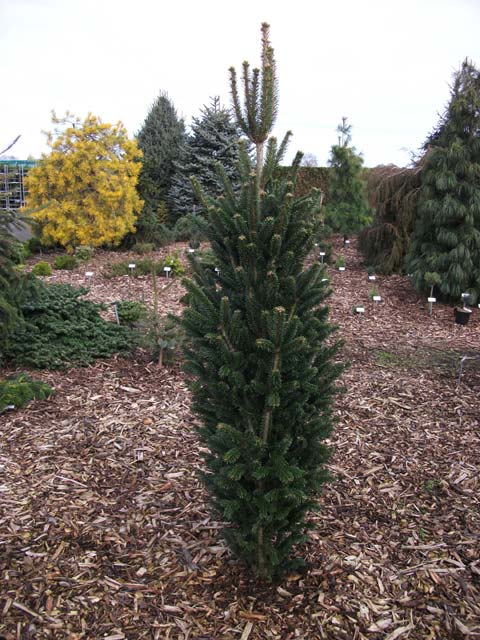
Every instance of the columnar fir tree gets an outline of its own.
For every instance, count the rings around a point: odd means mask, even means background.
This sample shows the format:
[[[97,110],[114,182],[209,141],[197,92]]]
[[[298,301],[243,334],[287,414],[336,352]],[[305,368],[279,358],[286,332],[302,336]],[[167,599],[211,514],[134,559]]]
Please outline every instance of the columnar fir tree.
[[[178,218],[194,211],[202,213],[202,205],[194,190],[191,179],[193,176],[197,181],[206,195],[217,196],[222,193],[222,184],[216,169],[217,162],[221,164],[229,179],[234,183],[238,181],[236,167],[239,155],[238,146],[240,134],[229,110],[221,106],[219,97],[213,97],[210,106],[204,106],[199,117],[193,118],[190,135],[181,157],[176,163],[176,171],[172,180],[172,187],[169,193],[169,200],[172,211]]]
[[[332,146],[329,163],[330,167],[329,178],[329,202],[326,213],[326,223],[335,230],[342,233],[357,232],[371,221],[366,193],[366,186],[362,178],[363,159],[361,155],[357,153],[354,147],[349,146],[351,139],[351,126],[347,122],[347,118],[343,117],[342,122],[337,128],[339,136],[337,145]]]
[[[178,117],[174,105],[165,92],[161,92],[153,104],[137,136],[138,144],[143,153],[143,161],[138,184],[138,191],[145,204],[137,224],[138,234],[146,239],[154,238],[156,229],[161,220],[161,213],[163,209],[172,185],[172,180],[175,173],[175,162],[180,159],[186,138],[184,121]]]
[[[224,534],[232,550],[262,577],[269,579],[294,565],[292,547],[305,539],[306,513],[317,506],[316,498],[328,475],[324,465],[330,454],[325,442],[332,429],[331,406],[335,380],[341,368],[333,360],[339,345],[329,338],[333,328],[327,321],[328,309],[323,303],[329,292],[322,281],[323,267],[317,263],[304,270],[304,260],[311,249],[318,213],[319,191],[298,199],[293,196],[301,154],[297,154],[289,181],[278,178],[277,169],[285,151],[289,133],[278,147],[274,138],[268,139],[277,111],[275,64],[267,23],[262,25],[262,68],[250,70],[248,62],[243,63],[244,107],[240,102],[235,69],[230,70],[233,101],[238,123],[256,148],[256,162],[252,162],[244,146],[238,163],[243,188],[237,195],[223,168],[219,167],[224,193],[217,198],[202,197],[209,221],[209,237],[219,272],[192,259],[193,279],[187,283],[188,293],[182,322],[190,341],[186,350],[187,368],[193,375],[193,409],[201,419],[200,436],[208,448],[204,479],[220,517],[229,524]]]
[[[438,286],[439,296],[451,303],[460,302],[461,293],[470,292],[477,300],[480,295],[480,72],[467,59],[455,75],[449,103],[439,125],[425,145],[428,149],[422,174],[422,181],[418,213],[406,262],[407,270],[412,274],[414,284],[418,290],[426,290],[425,272],[437,272],[442,280]]]

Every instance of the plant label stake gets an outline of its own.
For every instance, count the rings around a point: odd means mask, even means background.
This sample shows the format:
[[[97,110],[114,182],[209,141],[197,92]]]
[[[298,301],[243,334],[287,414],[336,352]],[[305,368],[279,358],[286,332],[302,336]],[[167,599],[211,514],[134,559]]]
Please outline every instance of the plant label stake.
[[[376,280],[376,276],[374,275],[369,275],[368,278],[369,281],[374,281]]]
[[[345,267],[341,267],[343,266],[337,268],[339,269],[337,270],[341,271],[345,271]]]
[[[133,269],[134,270],[136,266],[135,263],[129,263],[128,267],[131,273],[133,273]]]
[[[164,270],[166,278],[169,278],[171,275],[171,267],[167,266],[165,266],[163,270]]]
[[[359,306],[355,307],[355,312],[358,314],[362,314],[366,311],[365,310],[363,306]]]
[[[119,319],[117,302],[113,303],[113,305],[115,318],[117,325],[120,325],[120,321]]]
[[[87,280],[87,281],[92,278],[93,274],[94,276],[93,272],[89,271],[87,271],[86,273],[85,271],[85,276]]]
[[[461,296],[461,298],[464,308],[466,308],[466,306],[470,298],[470,294],[468,293],[462,293]]]
[[[218,277],[220,273],[220,271],[218,267],[215,267],[214,270],[217,276]]]
[[[437,298],[429,296],[431,297],[428,297],[429,309],[429,315],[432,316],[433,312],[433,303],[436,303],[436,299]]]
[[[196,250],[190,247],[188,249],[188,253],[193,254],[195,251]]]
[[[382,301],[381,300],[381,296],[377,295],[375,295],[372,297],[373,301],[378,302]]]
[[[328,282],[329,281],[328,278],[322,278],[321,281],[324,282]]]
[[[321,263],[325,262],[324,261],[324,256],[327,254],[324,252],[319,252],[320,260],[321,258]]]

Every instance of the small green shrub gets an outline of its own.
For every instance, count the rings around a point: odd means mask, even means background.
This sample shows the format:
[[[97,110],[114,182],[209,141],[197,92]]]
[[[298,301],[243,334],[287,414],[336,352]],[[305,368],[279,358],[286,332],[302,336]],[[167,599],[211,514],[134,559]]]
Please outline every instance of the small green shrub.
[[[124,261],[112,263],[107,266],[104,275],[108,278],[129,275],[136,277],[150,275],[154,268],[157,275],[165,276],[164,269],[165,265],[171,267],[171,275],[182,275],[185,271],[179,257],[179,250],[165,257],[162,261],[156,262],[149,258],[144,258],[133,263],[130,261]],[[136,264],[134,269],[129,269],[129,264]]]
[[[83,262],[87,262],[93,258],[94,252],[94,248],[90,246],[80,246],[75,249],[74,257],[79,261]]]
[[[44,261],[40,261],[33,266],[31,272],[36,276],[49,276],[52,274],[52,270],[50,265],[48,262]]]
[[[32,236],[25,244],[28,248],[31,254],[41,253],[43,248],[44,248],[42,242],[40,238],[36,236]]]
[[[175,224],[173,231],[174,236],[177,241],[189,241],[192,237],[196,236],[198,240],[205,238],[206,229],[209,225],[202,216],[190,213],[179,218]]]
[[[26,260],[30,255],[31,252],[25,244],[20,242],[13,242],[12,245],[11,258],[15,264],[24,264]]]
[[[48,397],[53,393],[53,389],[48,385],[40,381],[32,381],[26,373],[21,373],[16,376],[6,378],[4,381],[0,381],[0,413],[4,412],[8,407],[17,408],[24,407],[31,399],[44,399]]]
[[[73,270],[78,266],[78,262],[75,256],[67,254],[64,254],[56,257],[53,263],[53,268],[57,270]]]
[[[151,356],[152,360],[161,367],[168,363],[173,362],[176,358],[180,356],[180,350],[185,341],[185,336],[184,331],[179,323],[177,318],[173,316],[160,317],[154,313],[149,315],[146,325],[146,331],[140,339],[140,344]]]
[[[318,252],[324,252],[326,256],[323,256],[323,263],[327,264],[331,264],[332,260],[332,244],[323,240],[323,241],[318,242]],[[317,252],[317,255],[320,261],[321,261],[319,256]]]
[[[147,275],[151,274],[154,263],[153,260],[149,258],[145,258],[134,262],[128,261],[122,261],[109,264],[106,269],[105,274],[106,277],[115,277],[127,275],[131,275],[135,277]],[[135,268],[131,270],[128,264],[135,264]]]
[[[190,248],[195,250],[199,248],[200,246],[200,238],[198,233],[194,233],[190,239],[188,244]]]
[[[180,260],[179,255],[179,251],[175,251],[174,253],[169,255],[164,258],[161,264],[161,271],[163,272],[163,267],[171,267],[171,275],[182,275],[185,273],[185,269]]]
[[[147,309],[142,303],[134,301],[126,300],[117,303],[117,311],[119,322],[123,325],[132,326],[139,321],[147,317]]]
[[[146,242],[137,242],[132,248],[134,252],[140,255],[144,255],[150,253],[154,250],[155,246],[154,243]]]
[[[76,289],[66,284],[56,284],[40,288],[36,293],[26,297],[20,308],[24,321],[17,326],[11,334],[5,352],[6,361],[16,366],[54,369],[89,365],[99,358],[106,358],[116,353],[129,351],[134,345],[134,337],[129,329],[104,320],[98,312],[106,307],[80,298],[87,292],[86,288]]]

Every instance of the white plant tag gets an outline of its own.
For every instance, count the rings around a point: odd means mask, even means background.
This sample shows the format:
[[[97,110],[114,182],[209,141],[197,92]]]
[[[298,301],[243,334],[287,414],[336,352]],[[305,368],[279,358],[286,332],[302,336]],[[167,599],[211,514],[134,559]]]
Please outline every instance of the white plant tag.
[[[376,276],[374,275],[369,275],[368,277],[369,281],[374,281],[376,280]]]
[[[136,263],[129,263],[128,267],[130,268],[128,269],[134,269],[136,265],[134,264]]]
[[[319,254],[322,258],[323,257],[327,254],[324,252],[319,252]]]
[[[338,270],[341,271],[345,271],[345,267],[339,267]]]
[[[377,302],[381,301],[381,296],[375,295],[372,299]]]
[[[94,275],[93,272],[89,271],[88,270],[85,274],[86,277],[89,278],[93,276]]]
[[[355,311],[358,313],[364,313],[365,311],[364,307],[359,306],[355,308]]]
[[[430,303],[434,303],[436,302],[436,298],[434,297],[428,297],[428,302]]]

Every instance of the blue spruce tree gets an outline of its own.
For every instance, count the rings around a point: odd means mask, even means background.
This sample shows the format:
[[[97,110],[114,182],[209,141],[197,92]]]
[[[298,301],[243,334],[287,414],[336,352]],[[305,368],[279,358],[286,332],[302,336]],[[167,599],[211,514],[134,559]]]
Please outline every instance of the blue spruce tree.
[[[204,106],[199,117],[193,118],[190,134],[180,159],[176,163],[176,172],[173,178],[169,196],[170,207],[175,217],[180,217],[194,212],[202,214],[202,204],[196,194],[192,184],[191,177],[195,178],[204,193],[214,197],[222,193],[223,186],[216,170],[217,163],[221,164],[229,180],[234,184],[237,180],[237,171],[236,167],[239,156],[239,144],[240,134],[229,110],[221,106],[219,97],[213,97],[210,106]]]

